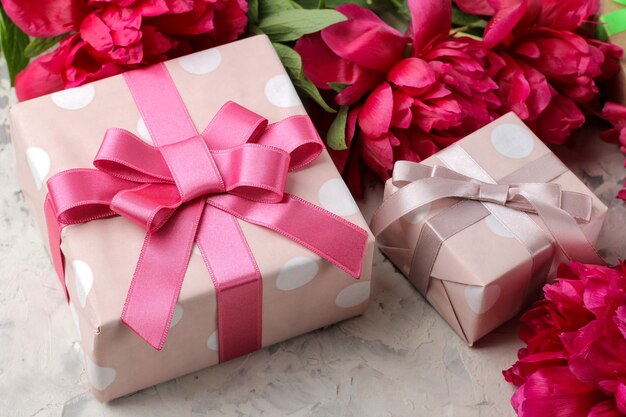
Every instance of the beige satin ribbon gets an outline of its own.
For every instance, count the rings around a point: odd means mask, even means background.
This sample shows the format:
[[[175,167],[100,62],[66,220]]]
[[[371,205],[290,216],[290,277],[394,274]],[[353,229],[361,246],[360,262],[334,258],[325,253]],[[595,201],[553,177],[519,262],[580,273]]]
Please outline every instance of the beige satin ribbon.
[[[460,147],[456,144],[436,156],[449,167],[437,166],[433,167],[401,160],[395,164],[392,182],[399,190],[387,198],[374,214],[371,223],[372,232],[377,237],[401,217],[423,206],[444,198],[458,198],[460,202],[427,220],[422,229],[413,255],[409,278],[422,294],[427,293],[433,266],[443,242],[491,213],[501,221],[527,249],[533,262],[532,273],[539,283],[543,283],[547,277],[554,254],[553,240],[568,258],[587,263],[604,263],[576,222],[587,222],[591,219],[592,202],[591,197],[585,194],[563,191],[559,185],[549,182],[568,170],[553,154],[548,154],[534,161],[497,182]],[[537,214],[544,222],[549,232],[549,236],[526,213]]]

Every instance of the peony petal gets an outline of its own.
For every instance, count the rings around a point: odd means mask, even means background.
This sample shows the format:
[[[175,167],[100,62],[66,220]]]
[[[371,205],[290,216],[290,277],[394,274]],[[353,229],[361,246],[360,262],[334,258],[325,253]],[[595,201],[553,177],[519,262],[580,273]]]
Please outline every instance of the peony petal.
[[[592,16],[598,12],[599,4],[598,0],[570,0],[566,1],[560,0],[542,0],[542,6],[541,13],[537,22],[537,26],[549,27],[554,29],[567,30],[571,31],[578,28]]]
[[[621,305],[623,306],[618,307],[616,311],[616,316],[614,320],[619,330],[622,334],[625,340],[626,338],[626,305]],[[626,402],[626,397],[625,400]]]
[[[616,403],[617,407],[621,413],[626,415],[626,384],[622,381],[618,386],[616,393]]]
[[[511,34],[514,28],[523,18],[528,6],[528,0],[522,0],[518,1],[501,1],[494,16],[490,21],[487,26],[484,33],[484,43],[489,48],[493,48],[505,39],[510,34]]]
[[[513,396],[512,404],[520,417],[587,417],[591,409],[598,403],[606,399],[602,393],[577,380],[567,367],[559,366],[555,366],[541,369],[530,376],[528,380]]]
[[[331,50],[339,56],[366,68],[382,72],[386,72],[395,64],[402,59],[407,41],[401,33],[384,22],[372,11],[353,4],[343,4],[336,9],[344,14],[349,20],[326,27],[321,33],[322,38]]]
[[[71,31],[78,30],[80,23],[90,11],[90,9],[83,0],[2,0],[2,4],[7,14],[15,24],[30,36],[39,37],[50,37],[66,33]]]
[[[433,43],[436,39],[448,38],[451,25],[452,4],[451,0],[408,0],[408,6],[412,17],[411,29],[413,37],[413,54],[417,56],[425,51],[425,47],[429,44]]]
[[[388,75],[388,80],[396,85],[404,87],[423,88],[428,87],[436,81],[437,76],[431,67],[423,60],[415,57],[411,57],[403,60],[392,68]]]
[[[587,417],[622,417],[624,416],[616,407],[615,401],[610,400],[606,400],[593,406],[590,411]]]
[[[361,142],[361,151],[363,159],[367,166],[372,170],[384,181],[390,177],[394,161],[394,154],[389,136],[390,134],[386,133],[379,137],[372,137],[366,134],[362,131],[359,139]]]
[[[102,20],[98,14],[92,13],[84,19],[81,25],[80,30],[81,37],[96,50],[102,52],[112,51],[114,45],[110,29]]]
[[[58,91],[64,88],[64,83],[59,71],[52,71],[44,64],[56,60],[62,64],[65,58],[55,51],[41,56],[32,61],[24,70],[17,74],[15,81],[16,94],[19,100],[23,101]]]
[[[393,101],[394,105],[392,118],[391,125],[403,129],[407,129],[411,125],[412,117],[412,113],[410,109],[414,101],[412,97],[404,93],[400,90],[394,90],[393,93]]]
[[[489,0],[455,0],[455,4],[463,11],[470,14],[485,16],[492,16],[495,14],[495,10],[490,4]]]
[[[368,71],[369,72],[364,72],[357,82],[344,89],[334,98],[338,105],[350,105],[355,103],[361,99],[365,95],[373,90],[384,81],[384,75],[375,73]]]
[[[319,88],[330,89],[329,83],[336,82],[350,85],[337,96],[337,103],[341,105],[347,105],[355,103],[366,93],[374,89],[384,79],[384,75],[362,67],[335,54],[325,43],[320,34],[317,33],[300,38],[296,43],[295,50],[301,55],[304,74]],[[318,64],[324,61],[324,65]]]
[[[555,94],[548,106],[538,117],[535,121],[529,123],[540,138],[545,142],[555,144],[563,144],[570,136],[572,131],[581,127],[585,121],[585,116],[572,100],[560,94]]]
[[[391,123],[393,111],[393,96],[391,87],[388,83],[383,83],[372,92],[366,100],[361,110],[358,118],[358,122],[361,129],[366,136],[372,138],[377,138],[388,132]]]

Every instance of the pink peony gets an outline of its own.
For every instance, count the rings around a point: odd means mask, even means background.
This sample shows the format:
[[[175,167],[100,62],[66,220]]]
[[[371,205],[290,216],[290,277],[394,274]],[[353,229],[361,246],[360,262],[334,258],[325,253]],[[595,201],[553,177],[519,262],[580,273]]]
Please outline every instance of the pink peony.
[[[433,0],[409,0],[412,19],[411,36],[403,36],[378,18],[373,12],[356,5],[343,5],[338,8],[349,20],[324,29],[318,34],[304,37],[297,42],[296,49],[302,56],[305,74],[321,89],[330,90],[336,82],[347,86],[334,97],[338,105],[352,105],[347,131],[347,143],[356,150],[366,165],[384,179],[389,178],[394,161],[400,159],[418,161],[429,156],[494,119],[501,104],[495,93],[497,85],[490,77],[505,64],[502,59],[485,50],[481,42],[465,37],[454,38],[449,37],[451,13],[450,3]],[[343,157],[334,156],[342,170],[347,162],[348,151],[343,151]],[[354,173],[354,165],[345,168]],[[410,43],[410,54],[404,53]],[[351,157],[351,163],[358,163],[357,159]]]
[[[597,81],[606,80],[618,71],[618,60],[622,53],[621,48],[613,45],[584,37],[574,32],[598,10],[598,0],[575,0],[568,2],[557,0],[461,0],[456,3],[466,12],[493,16],[485,30],[484,43],[506,59],[507,66],[493,78],[505,88],[500,91],[506,109],[513,110],[535,130],[544,141],[555,143],[565,143],[572,130],[582,126],[585,120],[582,110],[598,96]]]
[[[16,91],[19,99],[23,100],[109,76],[134,68],[147,65],[234,40],[245,30],[247,5],[243,0],[63,0],[40,2],[26,1],[2,0],[8,14],[25,32],[33,36],[51,36],[72,31],[78,31],[63,40],[57,49],[36,59],[16,77]]]
[[[544,286],[545,300],[540,301],[521,318],[523,325],[519,335],[528,346],[519,351],[519,360],[509,369],[503,372],[506,380],[520,387],[512,399],[512,404],[519,416],[524,417],[550,416],[557,415],[578,417],[599,416],[621,417],[626,415],[626,313],[626,266],[615,268],[572,263],[569,268],[561,267],[556,283]]]

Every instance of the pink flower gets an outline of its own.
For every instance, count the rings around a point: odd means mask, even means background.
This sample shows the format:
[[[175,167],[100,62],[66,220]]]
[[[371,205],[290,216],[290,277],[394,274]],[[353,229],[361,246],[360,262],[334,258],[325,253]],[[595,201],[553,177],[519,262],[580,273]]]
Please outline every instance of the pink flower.
[[[626,267],[614,268],[572,263],[569,268],[563,266],[555,283],[544,287],[545,299],[539,302],[521,318],[523,325],[519,335],[528,346],[519,351],[519,360],[509,369],[503,372],[506,380],[520,386],[511,401],[519,416],[550,416],[556,406],[564,416],[613,416],[618,417],[626,415],[626,316]]]
[[[600,392],[581,382],[574,376],[566,366],[550,366],[539,370],[531,375],[527,382],[518,389],[511,401],[514,409],[520,417],[552,417],[556,416],[571,417],[610,416],[620,417],[620,414],[609,414],[617,411],[614,403],[606,402],[608,398]]]
[[[395,160],[401,159],[418,161],[431,155],[494,119],[501,104],[495,93],[497,85],[489,76],[505,64],[500,58],[485,50],[481,42],[465,37],[452,39],[449,35],[451,14],[451,3],[432,0],[409,0],[412,18],[411,37],[405,37],[378,18],[373,12],[356,5],[345,5],[338,8],[349,20],[323,29],[321,33],[299,39],[295,49],[302,55],[304,71],[320,89],[329,89],[336,83],[349,85],[334,97],[338,105],[352,105],[347,141],[358,153],[367,166],[383,179],[388,178]],[[340,164],[348,162],[346,150]],[[405,53],[409,43],[411,47],[409,57]],[[354,166],[345,169],[355,172]]]
[[[65,0],[2,0],[2,4],[7,14],[15,24],[28,34],[35,37],[47,37],[54,36],[73,31],[78,30],[80,23],[87,15],[90,11],[87,1]]]
[[[79,30],[63,40],[55,51],[38,58],[16,77],[16,90],[19,98],[23,100],[106,77],[131,69],[147,65],[234,40],[243,32],[247,23],[245,2],[238,0],[104,0],[60,1],[48,2],[38,8],[30,8],[30,1],[18,6],[11,3],[16,24],[31,35],[48,36],[70,30]],[[81,13],[61,14],[58,21],[45,19],[62,9],[63,4],[69,10],[78,9]]]
[[[295,48],[303,58],[304,73],[321,89],[331,89],[329,83],[339,83],[347,85],[335,98],[338,104],[343,105],[354,104],[384,81],[389,70],[403,58],[408,41],[400,32],[385,23],[372,11],[353,4],[344,4],[336,8],[349,19],[331,26],[317,33],[301,38],[297,43]],[[325,65],[318,65],[321,61]]]
[[[508,109],[513,110],[535,130],[544,141],[555,143],[565,143],[572,130],[581,126],[586,118],[579,107],[585,106],[598,96],[597,81],[605,80],[617,72],[621,49],[616,46],[584,37],[574,32],[598,10],[598,0],[575,0],[568,2],[557,0],[485,0],[473,1],[463,0],[456,3],[467,12],[493,16],[485,30],[484,43],[507,60],[507,66],[493,77],[498,84],[507,86],[502,91],[502,99]]]

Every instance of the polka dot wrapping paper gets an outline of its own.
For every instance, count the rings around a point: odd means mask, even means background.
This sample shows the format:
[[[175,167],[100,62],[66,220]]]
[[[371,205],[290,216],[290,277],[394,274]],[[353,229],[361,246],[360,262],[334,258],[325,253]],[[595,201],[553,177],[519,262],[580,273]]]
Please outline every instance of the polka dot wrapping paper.
[[[66,284],[69,295],[69,307],[81,335],[87,378],[90,388],[98,400],[107,401],[218,363],[217,309],[215,288],[198,248],[194,246],[163,350],[157,351],[121,322],[120,316],[145,235],[144,230],[121,216],[64,227],[61,248],[65,258]],[[107,129],[114,127],[128,130],[152,145],[152,138],[121,75],[20,103],[11,109],[12,135],[15,147],[19,179],[26,199],[44,236],[47,232],[43,210],[47,189],[46,181],[55,174],[73,168],[90,168]],[[374,239],[369,230],[361,274],[358,280],[297,243],[268,229],[238,220],[262,276],[262,346],[267,346],[312,330],[361,314],[369,302]],[[233,101],[267,118],[270,123],[306,113],[269,40],[264,36],[257,36],[166,62],[166,67],[196,127],[202,130],[226,102]],[[367,231],[367,225],[327,152],[323,151],[317,159],[305,168],[288,173],[285,191],[324,209]]]
[[[493,207],[482,217],[443,242],[433,263],[427,285],[422,286],[423,295],[459,335],[470,345],[516,315],[537,296],[546,278],[554,277],[558,265],[568,259],[558,248],[540,217],[531,213],[522,214],[532,221],[507,227],[496,214],[501,210],[513,210],[485,202],[485,208]],[[536,179],[512,182],[538,183],[551,182],[561,185],[561,190],[585,194],[591,197],[591,221],[578,224],[588,241],[595,245],[607,212],[607,207],[570,171],[561,164],[551,152],[515,114],[509,113],[435,155],[423,161],[423,165],[451,167],[450,161],[459,166],[465,164],[478,166],[490,180],[485,182],[495,183],[510,175],[524,171],[527,176],[537,175]],[[402,216],[379,235],[382,252],[420,289],[420,284],[411,273],[411,267],[427,261],[428,257],[415,249],[426,223],[460,206],[459,199],[444,198],[418,208]],[[540,234],[545,235],[547,244],[535,259],[519,235],[528,232],[527,225],[535,227]],[[541,162],[547,160],[559,164],[561,174],[551,180],[540,179]],[[399,191],[390,179],[385,186],[385,198]],[[529,170],[529,165],[538,168]]]

